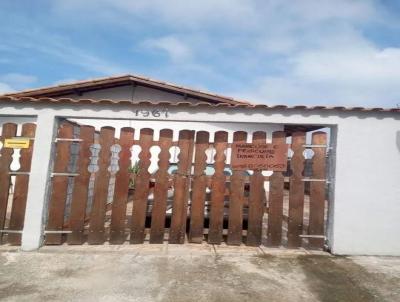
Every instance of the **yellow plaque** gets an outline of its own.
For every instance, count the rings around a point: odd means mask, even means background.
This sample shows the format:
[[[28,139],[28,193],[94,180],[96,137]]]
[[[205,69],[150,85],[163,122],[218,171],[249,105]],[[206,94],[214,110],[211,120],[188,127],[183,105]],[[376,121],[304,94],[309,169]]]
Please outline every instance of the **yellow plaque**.
[[[30,143],[30,139],[21,137],[22,138],[15,138],[5,139],[4,143],[4,147],[6,148],[23,149],[29,148]]]

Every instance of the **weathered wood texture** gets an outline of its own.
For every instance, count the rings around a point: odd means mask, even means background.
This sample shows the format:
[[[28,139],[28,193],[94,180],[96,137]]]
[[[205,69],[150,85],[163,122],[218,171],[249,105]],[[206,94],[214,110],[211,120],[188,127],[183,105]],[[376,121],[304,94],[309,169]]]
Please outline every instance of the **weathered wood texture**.
[[[283,211],[284,185],[284,177],[282,172],[274,171],[270,178],[270,182],[268,208],[268,218],[267,241],[267,246],[276,247],[281,246],[282,242],[282,233]],[[272,143],[277,144],[282,144],[286,143],[286,136],[285,132],[278,131],[273,133]]]
[[[129,189],[130,175],[129,169],[131,166],[131,152],[130,150],[133,144],[134,134],[134,129],[127,127],[121,129],[119,141],[119,145],[121,146],[121,150],[119,154],[119,169],[116,175],[114,195],[114,199],[112,205],[112,210],[110,230],[110,244],[123,244],[126,240],[127,234],[125,234],[126,222],[126,213]]]
[[[64,223],[68,183],[68,176],[53,176],[47,230],[52,231],[71,231],[67,238],[69,244],[83,244],[88,225],[88,244],[102,244],[108,239],[106,233],[110,230],[109,243],[122,245],[130,232],[130,243],[137,244],[143,243],[146,237],[146,227],[150,227],[150,243],[162,243],[166,234],[165,227],[169,225],[168,243],[184,243],[187,229],[189,242],[201,243],[205,232],[204,225],[208,223],[207,241],[211,244],[220,244],[223,240],[223,232],[227,225],[227,244],[240,245],[243,241],[250,246],[259,246],[261,242],[263,216],[268,213],[267,239],[266,244],[274,247],[283,245],[284,174],[276,171],[269,177],[264,177],[261,170],[255,170],[250,177],[245,171],[233,170],[231,176],[226,175],[230,167],[227,163],[228,132],[217,131],[211,144],[208,132],[198,131],[194,140],[195,131],[180,130],[178,142],[173,141],[173,129],[161,129],[159,141],[153,141],[153,129],[140,129],[140,140],[134,140],[134,128],[122,128],[119,139],[114,139],[114,127],[102,127],[99,136],[91,126],[80,126],[78,174],[74,179],[69,221]],[[305,132],[294,132],[292,138],[292,148],[294,154],[290,162],[290,179],[288,218],[288,248],[301,248],[304,219],[304,168]],[[308,235],[324,236],[325,206],[325,181],[311,181],[310,192],[310,207]],[[4,148],[0,152],[0,227],[4,228],[9,189],[10,184],[9,168],[13,150]],[[21,230],[23,226],[28,175],[18,175],[11,216],[10,227]],[[57,141],[54,172],[67,174],[71,153],[71,141]],[[325,147],[313,147],[313,179],[325,179]],[[134,185],[130,189],[132,144],[140,145],[139,166]],[[171,175],[170,150],[172,146],[179,146],[178,167],[176,174]],[[21,172],[29,171],[32,146],[21,152]],[[73,138],[73,124],[63,122],[58,131],[58,138]],[[215,173],[207,177],[205,172],[211,164],[207,164],[207,152],[212,145],[215,149],[213,166]],[[65,236],[60,233],[46,234],[46,244],[60,244]],[[317,132],[312,135],[312,145],[325,145],[327,141],[326,133]],[[273,144],[286,144],[286,132],[273,132],[272,139]],[[3,128],[3,137],[13,137],[16,133],[16,124],[6,124]],[[109,196],[112,159],[115,184],[112,204],[107,204]],[[323,249],[324,238],[309,238],[309,248]],[[238,131],[234,133],[233,143],[246,143],[247,132]],[[253,132],[253,143],[266,143],[266,132]],[[34,136],[34,128],[25,124],[23,136]],[[153,174],[148,173],[152,160],[158,161],[158,171]],[[151,146],[160,146],[158,158],[151,159]],[[20,235],[8,235],[10,244],[20,244]],[[173,192],[172,215],[167,210],[169,192]],[[266,194],[264,186],[265,181],[269,181],[268,212],[266,212]],[[210,200],[206,212],[207,187],[211,189]],[[93,193],[91,208],[87,205],[91,189]],[[91,176],[95,176],[93,189],[89,188]],[[149,196],[153,192],[155,201],[149,203]],[[118,171],[115,164],[117,157],[118,152]],[[98,137],[100,144],[94,144]],[[247,236],[244,230],[247,226]]]
[[[305,189],[303,178],[304,163],[305,161],[303,153],[304,152],[305,136],[305,132],[295,132],[292,136],[292,149],[294,153],[291,162],[290,166],[292,173],[290,177],[289,207],[288,237],[288,248],[296,248],[302,246],[302,238],[298,235],[302,235],[303,225],[304,203],[304,187]]]
[[[264,202],[266,199],[266,193],[264,189],[264,178],[261,170],[255,170],[253,174],[250,178],[250,193],[248,207],[248,220],[247,237],[246,244],[250,246],[258,246],[261,244],[262,228],[262,220],[264,212]],[[262,144],[266,143],[266,133],[261,131],[253,133],[253,141],[252,142],[256,144]]]
[[[133,198],[132,220],[131,224],[130,243],[137,244],[143,243],[145,238],[145,224],[149,190],[150,174],[148,170],[151,162],[150,161],[151,156],[150,149],[153,139],[153,129],[145,128],[140,130],[140,143],[141,151],[139,155],[139,171],[135,181],[135,190]]]
[[[8,229],[12,230],[16,230],[18,231],[23,229],[26,204],[28,189],[29,178],[29,174],[19,174],[21,175],[16,175],[15,180],[14,193],[11,212],[10,220]],[[29,173],[30,171],[32,154],[34,145],[34,141],[32,139],[30,142],[29,148],[21,149],[20,154],[20,160],[19,158],[20,166],[18,172]],[[32,123],[22,124],[21,136],[27,138],[34,138],[35,136],[36,125]],[[8,233],[8,243],[12,245],[21,245],[21,234],[15,233]]]
[[[88,188],[91,174],[88,169],[91,153],[90,148],[94,141],[95,128],[91,126],[80,126],[80,139],[82,140],[80,143],[79,150],[78,171],[79,175],[74,178],[74,187],[71,204],[71,211],[69,219],[69,226],[72,233],[68,234],[67,240],[68,244],[82,244],[85,240],[83,232],[84,232],[84,225],[85,221],[88,196]]]
[[[49,231],[57,231],[59,232],[63,230],[65,205],[67,196],[68,182],[68,176],[52,176],[51,195],[49,205],[48,218],[46,230]],[[67,173],[70,171],[67,170],[70,158],[70,149],[71,141],[58,141],[56,144],[56,152],[53,173]],[[57,137],[61,139],[73,139],[73,126],[68,122],[63,122],[59,127]],[[51,245],[56,244],[62,244],[62,233],[50,233],[45,235],[45,244]]]
[[[243,221],[243,213],[244,191],[244,182],[243,171],[233,170],[232,173],[230,187],[230,198],[229,202],[228,233],[227,244],[232,245],[239,245],[242,243]],[[247,138],[247,133],[242,131],[238,131],[234,133],[233,142],[236,143],[245,143]]]
[[[102,244],[106,241],[105,230],[105,216],[110,177],[110,173],[108,169],[110,164],[111,151],[111,147],[114,143],[114,137],[115,129],[112,127],[102,127],[100,131],[99,143],[101,147],[98,160],[98,168],[94,185],[93,202],[90,214],[90,219],[88,239],[88,244]]]
[[[179,160],[178,165],[178,170],[174,178],[174,196],[172,212],[171,225],[169,235],[169,243],[178,244],[184,243],[185,239],[186,230],[187,210],[189,197],[190,177],[193,155],[193,149],[194,131],[186,130],[182,130],[179,134],[179,144],[180,152],[178,156]]]
[[[168,172],[170,155],[169,149],[170,149],[172,145],[173,131],[169,129],[164,129],[160,131],[160,136],[159,145],[161,149],[159,155],[159,159],[158,164],[159,168],[156,174],[155,186],[154,191],[154,202],[152,210],[151,222],[150,239],[150,243],[163,243],[164,239],[165,227],[165,223],[167,204],[167,200],[169,185],[169,176]]]
[[[215,155],[215,160],[214,167],[215,171],[212,177],[211,192],[211,203],[209,227],[208,238],[208,243],[213,244],[219,244],[222,242],[223,228],[224,204],[225,194],[225,187],[226,177],[224,173],[225,164],[226,156],[225,152],[227,148],[228,133],[224,131],[219,131],[215,133],[214,141]]]
[[[311,182],[310,187],[310,206],[309,227],[308,231],[309,235],[324,236],[324,223],[326,187],[326,181],[317,181],[315,182]],[[314,153],[312,160],[312,178],[321,180],[326,178],[326,148],[322,147],[314,147],[312,149]],[[314,132],[312,135],[312,144],[323,146],[327,144],[327,136],[325,132]],[[320,249],[324,247],[324,238],[309,238],[309,247],[315,249]]]
[[[10,188],[11,182],[10,169],[10,165],[12,161],[12,157],[14,150],[9,148],[2,147],[0,157],[0,230],[3,230],[5,226],[6,217],[9,195]],[[6,139],[15,137],[17,132],[17,125],[12,123],[4,123],[2,129],[2,141],[4,147],[4,140]],[[0,233],[0,244],[2,241],[3,233]]]
[[[204,213],[205,200],[206,196],[207,180],[205,173],[206,165],[206,158],[207,160],[206,151],[209,146],[209,133],[204,131],[199,131],[196,136],[195,151],[195,159],[193,175],[192,190],[192,197],[190,221],[189,241],[195,243],[200,243],[203,241]]]

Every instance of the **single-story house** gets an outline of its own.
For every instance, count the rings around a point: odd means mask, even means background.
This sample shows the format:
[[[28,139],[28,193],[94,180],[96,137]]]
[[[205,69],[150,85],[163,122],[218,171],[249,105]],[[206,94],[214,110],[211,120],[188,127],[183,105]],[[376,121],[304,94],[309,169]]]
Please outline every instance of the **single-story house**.
[[[138,76],[126,75],[78,82],[13,93],[0,96],[0,126],[1,130],[0,167],[0,238],[3,244],[21,244],[23,250],[34,250],[45,244],[101,244],[108,241],[113,244],[161,243],[167,239],[170,243],[200,242],[257,245],[261,244],[272,247],[323,249],[338,254],[400,255],[400,242],[397,238],[400,228],[400,108],[382,108],[268,105],[252,103]]]

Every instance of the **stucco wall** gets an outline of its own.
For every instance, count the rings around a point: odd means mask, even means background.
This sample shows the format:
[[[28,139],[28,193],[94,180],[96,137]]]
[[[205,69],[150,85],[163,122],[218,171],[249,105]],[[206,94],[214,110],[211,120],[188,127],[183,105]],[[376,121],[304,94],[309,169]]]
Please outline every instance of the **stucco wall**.
[[[314,124],[333,127],[333,135],[336,139],[336,147],[332,152],[336,175],[331,175],[334,188],[334,198],[331,202],[331,219],[329,227],[329,244],[333,253],[339,254],[400,255],[400,218],[400,113],[365,112],[359,111],[354,112],[329,110],[277,109],[220,108],[210,107],[176,107],[170,106],[168,120],[177,121],[237,123],[270,124]],[[32,176],[39,180],[32,187],[32,193],[28,197],[28,213],[39,199],[46,184],[40,177],[44,176],[45,163],[50,159],[51,147],[44,142],[55,132],[51,126],[56,116],[68,117],[151,120],[155,121],[167,118],[143,117],[134,115],[135,109],[152,109],[147,106],[129,105],[83,104],[79,106],[72,104],[57,104],[50,107],[46,104],[31,104],[27,105],[1,102],[0,106],[1,114],[21,114],[38,115],[38,143],[34,153],[32,169],[38,169]],[[38,228],[36,221],[27,221],[34,228]],[[26,246],[33,246],[34,242],[25,242]],[[23,238],[27,239],[31,234],[27,234]]]
[[[337,135],[334,216],[334,233],[332,245],[335,253],[344,254],[375,254],[400,255],[400,120],[352,117],[350,118],[342,119],[338,126]]]

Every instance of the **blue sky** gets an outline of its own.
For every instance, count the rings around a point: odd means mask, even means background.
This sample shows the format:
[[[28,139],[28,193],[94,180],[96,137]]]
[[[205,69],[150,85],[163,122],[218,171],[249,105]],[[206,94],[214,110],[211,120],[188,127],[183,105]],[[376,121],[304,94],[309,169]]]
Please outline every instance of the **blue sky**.
[[[0,93],[44,86],[84,79],[132,73],[261,103],[274,104],[305,104],[394,107],[400,104],[400,1],[356,0],[209,0],[195,1],[173,0],[75,0],[29,1],[1,0],[0,8]]]

